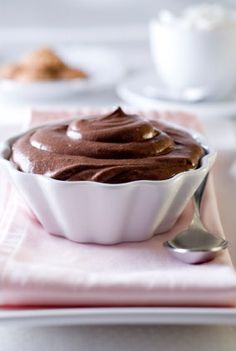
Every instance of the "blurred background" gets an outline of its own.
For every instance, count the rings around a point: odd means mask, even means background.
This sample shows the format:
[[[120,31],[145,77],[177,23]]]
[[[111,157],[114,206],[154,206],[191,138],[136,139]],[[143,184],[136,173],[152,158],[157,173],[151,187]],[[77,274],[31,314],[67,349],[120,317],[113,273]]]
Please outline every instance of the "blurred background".
[[[147,37],[147,24],[150,18],[155,16],[160,8],[166,8],[177,11],[186,6],[193,4],[198,4],[199,0],[39,0],[0,0],[0,44],[9,43],[9,41],[20,43],[27,43],[28,41],[36,43],[55,41],[60,42],[85,42],[113,41],[144,41]],[[220,3],[234,6],[235,1],[231,0],[222,0]],[[215,1],[206,1],[209,3]]]
[[[80,94],[62,101],[58,99],[55,104],[72,105],[76,104],[93,105],[114,105],[120,101],[116,88],[121,81],[136,72],[153,70],[153,60],[151,56],[149,33],[149,24],[151,19],[156,17],[161,9],[167,9],[179,13],[185,8],[194,5],[198,5],[205,2],[197,0],[39,0],[0,0],[0,63],[14,62],[26,53],[42,46],[47,46],[58,49],[62,47],[68,57],[71,56],[67,48],[76,47],[77,51],[73,58],[78,59],[78,65],[83,67],[88,60],[88,72],[92,71],[95,64],[100,65],[96,68],[99,75],[99,83],[103,83],[104,71],[108,77],[107,67],[101,52],[96,52],[97,47],[110,51],[105,54],[110,55],[107,59],[112,67],[109,74],[116,69],[124,70],[124,74],[113,80],[112,90],[110,83],[105,95],[102,89],[96,89],[96,93],[90,89],[90,95]],[[16,98],[8,95],[10,88],[6,86],[4,94],[0,94],[0,106],[14,107],[18,102]],[[216,3],[230,7],[236,6],[236,0],[213,1],[209,0],[205,3]],[[120,62],[115,62],[109,59],[113,55]],[[87,48],[92,48],[96,54],[89,52]],[[236,109],[236,102],[232,109],[234,113]],[[27,100],[23,104],[31,102]]]

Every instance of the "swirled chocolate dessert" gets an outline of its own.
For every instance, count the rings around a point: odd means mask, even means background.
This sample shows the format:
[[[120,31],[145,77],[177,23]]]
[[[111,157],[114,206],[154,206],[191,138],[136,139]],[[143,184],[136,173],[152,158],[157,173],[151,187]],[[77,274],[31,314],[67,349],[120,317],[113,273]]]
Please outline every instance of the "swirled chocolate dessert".
[[[20,171],[31,173],[40,174],[60,180],[75,181],[93,181],[107,183],[122,183],[140,180],[162,180],[170,178],[179,173],[197,168],[205,152],[201,145],[188,133],[180,129],[174,128],[160,121],[146,120],[138,115],[127,114],[120,108],[107,115],[75,120],[56,125],[50,125],[30,131],[22,136],[12,145],[12,160]]]

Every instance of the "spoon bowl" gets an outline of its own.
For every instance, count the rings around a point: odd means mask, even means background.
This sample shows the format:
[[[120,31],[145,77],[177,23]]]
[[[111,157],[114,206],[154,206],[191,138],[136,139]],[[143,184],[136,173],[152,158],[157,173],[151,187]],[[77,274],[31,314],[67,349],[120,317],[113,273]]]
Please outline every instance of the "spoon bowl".
[[[207,175],[202,183],[195,193],[193,198],[194,212],[192,221],[188,229],[178,234],[172,239],[167,241],[163,244],[174,256],[183,261],[189,263],[193,264],[206,262],[211,260],[222,251],[228,247],[228,241],[222,238],[207,231],[200,219],[200,207],[206,184],[208,176]]]
[[[164,246],[173,253],[175,257],[185,262],[193,264],[206,262],[211,260],[215,257],[217,253],[227,248],[228,246],[228,241],[220,237],[213,235],[205,230],[198,228],[190,228],[180,233],[174,238],[164,243]],[[191,230],[191,235],[189,235],[189,230]]]

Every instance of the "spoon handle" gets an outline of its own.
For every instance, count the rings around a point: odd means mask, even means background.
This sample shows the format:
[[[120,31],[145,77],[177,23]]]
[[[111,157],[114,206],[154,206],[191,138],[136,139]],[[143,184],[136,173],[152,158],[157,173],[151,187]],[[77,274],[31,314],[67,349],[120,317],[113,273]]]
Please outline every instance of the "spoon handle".
[[[203,228],[204,228],[200,218],[200,209],[203,196],[207,182],[208,178],[208,173],[194,194],[193,199],[194,212],[193,217],[191,224],[191,225],[200,226]]]

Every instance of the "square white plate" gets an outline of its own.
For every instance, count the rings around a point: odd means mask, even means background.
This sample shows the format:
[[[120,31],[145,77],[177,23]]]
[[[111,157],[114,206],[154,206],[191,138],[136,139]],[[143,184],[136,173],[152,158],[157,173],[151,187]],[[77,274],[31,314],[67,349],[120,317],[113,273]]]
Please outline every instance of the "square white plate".
[[[161,325],[187,325],[194,324],[201,325],[218,324],[220,325],[225,324],[236,325],[236,308],[167,308],[156,308],[151,307],[145,308],[122,308],[68,308],[20,310],[14,311],[0,310],[0,326],[9,324],[17,326],[49,326],[72,325],[134,325],[143,324],[148,325],[152,324]]]
[[[51,309],[47,308],[39,309],[22,309],[14,310],[0,309],[0,326],[9,324],[13,325],[30,326],[69,325],[82,325],[141,324],[196,324],[200,325],[213,324],[236,324],[236,308],[206,308],[170,307],[147,307],[143,308],[139,307],[109,308],[86,308],[57,308]],[[223,226],[226,234],[231,243],[231,255],[233,263],[236,264],[236,240],[234,236],[236,226],[235,205],[236,177],[232,176],[230,170],[235,159],[236,151],[232,144],[232,148],[219,152],[218,159],[215,169],[215,186],[217,193],[219,209],[222,219]]]

